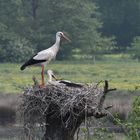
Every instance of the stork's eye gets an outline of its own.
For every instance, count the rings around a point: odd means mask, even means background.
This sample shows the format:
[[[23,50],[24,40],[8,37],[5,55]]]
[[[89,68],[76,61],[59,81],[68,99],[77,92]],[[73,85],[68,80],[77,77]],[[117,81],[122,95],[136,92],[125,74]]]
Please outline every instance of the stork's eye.
[[[63,36],[63,33],[60,33],[60,36]]]
[[[57,36],[61,37],[63,35],[61,33]]]

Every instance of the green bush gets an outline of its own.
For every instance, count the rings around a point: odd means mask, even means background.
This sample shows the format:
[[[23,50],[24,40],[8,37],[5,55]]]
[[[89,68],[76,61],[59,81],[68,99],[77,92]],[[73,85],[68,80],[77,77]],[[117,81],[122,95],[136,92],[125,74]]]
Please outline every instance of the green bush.
[[[10,38],[12,37],[8,38],[4,38],[0,40],[0,61],[3,62],[20,62],[25,61],[26,57],[29,58],[34,52],[34,50],[30,42],[25,39],[25,38],[14,37]]]
[[[136,36],[133,40],[133,41],[131,44],[132,49],[131,47],[130,51],[132,58],[137,59],[139,62],[140,60],[140,36]]]
[[[126,125],[129,131],[129,134],[132,140],[140,140],[140,97],[136,97],[133,104],[133,111],[130,117],[129,123],[128,121],[126,124]]]
[[[24,37],[21,36],[14,32],[11,28],[0,22],[0,62],[18,62],[25,61],[26,57],[28,58],[29,57],[34,53],[34,48],[32,44]]]
[[[116,121],[116,124],[120,125],[124,130],[126,137],[128,137],[129,140],[140,140],[140,97],[136,97],[133,103],[133,109],[129,117],[126,121],[120,119],[118,116],[114,117],[115,123]]]

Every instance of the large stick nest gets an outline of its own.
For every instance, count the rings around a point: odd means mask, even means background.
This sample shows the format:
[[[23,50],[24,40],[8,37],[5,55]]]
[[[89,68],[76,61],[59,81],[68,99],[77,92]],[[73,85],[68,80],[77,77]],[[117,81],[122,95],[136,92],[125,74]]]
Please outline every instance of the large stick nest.
[[[33,124],[38,123],[36,124],[41,124],[45,123],[45,119],[47,119],[47,117],[52,117],[61,118],[65,123],[63,124],[67,125],[69,120],[72,119],[79,117],[84,117],[86,114],[88,118],[90,116],[100,117],[97,111],[101,110],[103,102],[104,102],[105,93],[107,93],[108,89],[108,83],[106,80],[106,84],[104,88],[99,87],[99,83],[90,85],[91,86],[85,85],[80,88],[69,87],[62,85],[55,85],[47,84],[45,88],[41,88],[37,86],[30,87],[25,89],[25,90],[21,97],[21,102],[19,107],[24,124]],[[104,114],[99,114],[102,116],[104,116]],[[67,115],[67,120],[66,118]]]

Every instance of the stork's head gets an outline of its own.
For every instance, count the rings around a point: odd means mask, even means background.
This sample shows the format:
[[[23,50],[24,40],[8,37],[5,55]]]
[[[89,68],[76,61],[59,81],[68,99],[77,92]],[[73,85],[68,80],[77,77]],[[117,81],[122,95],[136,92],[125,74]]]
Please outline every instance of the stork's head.
[[[53,71],[52,70],[48,70],[47,73],[48,75],[52,76],[53,75]]]
[[[49,78],[49,82],[50,80],[51,82],[53,77],[56,81],[57,79],[57,78],[54,74],[52,70],[48,70],[47,73]]]
[[[59,32],[56,33],[56,38],[60,37],[61,40],[62,38],[70,42],[72,41],[64,34],[64,33],[59,31]]]

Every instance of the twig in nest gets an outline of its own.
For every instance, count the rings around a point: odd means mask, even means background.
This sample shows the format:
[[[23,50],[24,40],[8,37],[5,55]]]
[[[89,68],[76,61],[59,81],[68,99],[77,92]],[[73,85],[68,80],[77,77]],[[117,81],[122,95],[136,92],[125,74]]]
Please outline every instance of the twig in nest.
[[[34,86],[39,86],[39,83],[36,77],[34,76],[33,75],[32,79],[34,83]]]

